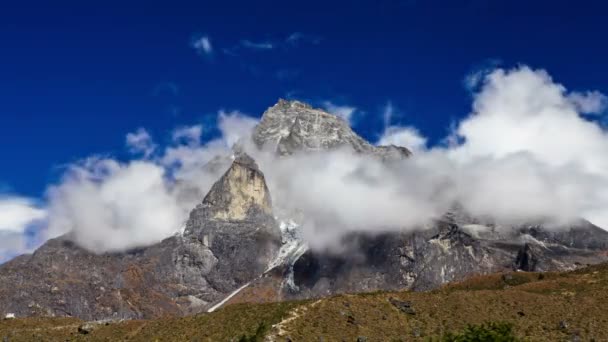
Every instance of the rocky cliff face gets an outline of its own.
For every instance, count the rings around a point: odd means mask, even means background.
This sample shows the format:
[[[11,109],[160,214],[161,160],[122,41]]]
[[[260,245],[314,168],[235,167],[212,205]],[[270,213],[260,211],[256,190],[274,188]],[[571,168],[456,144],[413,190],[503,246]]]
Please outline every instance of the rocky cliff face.
[[[565,270],[608,260],[608,232],[583,221],[561,231],[549,230],[537,223],[518,227],[499,227],[471,217],[457,208],[429,226],[413,231],[373,235],[354,233],[347,237],[349,247],[339,255],[309,250],[301,237],[297,220],[277,220],[264,175],[252,158],[242,153],[238,153],[227,170],[192,211],[183,232],[151,246],[122,253],[96,255],[75,245],[68,235],[49,241],[33,254],[21,256],[0,266],[0,314],[74,316],[86,319],[119,318],[146,318],[167,315],[181,315],[208,310],[227,297],[232,301],[259,301],[317,297],[343,292],[401,289],[426,290],[475,274],[516,269],[526,271]],[[376,156],[386,161],[403,159],[411,154],[406,148],[394,146],[380,147],[371,145],[352,131],[346,122],[332,115],[299,102],[282,100],[266,111],[252,138],[258,147],[271,149],[282,156],[338,148],[350,148],[357,152]],[[218,159],[224,166],[225,156]]]
[[[47,242],[33,254],[18,257],[0,267],[0,313],[14,313],[18,316],[42,315],[55,316],[74,316],[89,320],[107,318],[146,318],[167,315],[180,315],[203,311],[235,289],[254,279],[264,272],[280,246],[280,232],[272,214],[271,201],[263,175],[253,160],[246,155],[239,155],[197,208],[192,211],[183,234],[177,234],[155,245],[122,253],[94,254],[74,245],[68,235]]]
[[[406,233],[396,233],[371,236],[355,234],[348,239],[356,241],[350,253],[339,256],[309,251],[293,263],[294,287],[281,286],[282,298],[304,298],[324,296],[336,293],[399,289],[426,290],[433,289],[445,283],[462,280],[471,275],[515,270],[530,271],[544,271],[571,270],[581,266],[607,261],[606,248],[602,247],[608,240],[608,232],[585,222],[565,229],[559,236],[570,236],[585,231],[588,236],[593,235],[597,244],[593,246],[571,246],[569,238],[561,239],[530,236],[528,227],[501,227],[499,234],[496,227],[455,220],[454,215],[448,214],[427,229]],[[546,232],[544,228],[536,226],[535,230]]]

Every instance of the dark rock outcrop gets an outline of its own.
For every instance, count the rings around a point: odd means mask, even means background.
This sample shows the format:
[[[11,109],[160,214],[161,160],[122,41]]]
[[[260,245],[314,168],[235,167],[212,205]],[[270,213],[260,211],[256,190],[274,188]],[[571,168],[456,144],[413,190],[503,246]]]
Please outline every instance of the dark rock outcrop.
[[[449,282],[462,280],[471,275],[517,270],[528,271],[546,271],[571,270],[581,266],[608,261],[608,256],[604,248],[574,248],[551,239],[530,240],[518,227],[500,227],[506,231],[492,234],[493,227],[460,221],[451,213],[427,229],[404,233],[388,233],[372,236],[361,234],[352,234],[347,240],[358,242],[351,244],[352,248],[339,255],[309,250],[293,264],[293,287],[284,287],[283,298],[305,298],[326,296],[337,293],[404,289],[431,290]],[[581,229],[592,229],[597,247],[608,241],[608,232],[587,223],[585,225],[565,228],[558,236],[568,235]]]

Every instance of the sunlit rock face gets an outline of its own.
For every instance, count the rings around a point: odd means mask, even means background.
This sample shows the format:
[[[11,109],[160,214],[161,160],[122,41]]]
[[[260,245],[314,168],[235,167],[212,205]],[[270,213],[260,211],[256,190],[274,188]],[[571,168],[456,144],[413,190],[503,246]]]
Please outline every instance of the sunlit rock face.
[[[187,223],[184,238],[200,242],[205,247],[210,249],[218,260],[216,267],[209,275],[209,280],[213,283],[215,288],[225,291],[233,290],[237,284],[241,285],[263,273],[280,248],[281,232],[272,214],[272,202],[263,174],[253,159],[245,154],[239,154],[226,172],[213,186],[200,205],[193,210]]]
[[[243,220],[252,215],[272,215],[272,207],[271,198],[265,181],[264,176],[253,159],[245,154],[240,154],[236,158],[226,173],[213,186],[202,202],[206,211],[209,212],[209,219],[229,221],[236,221]]]

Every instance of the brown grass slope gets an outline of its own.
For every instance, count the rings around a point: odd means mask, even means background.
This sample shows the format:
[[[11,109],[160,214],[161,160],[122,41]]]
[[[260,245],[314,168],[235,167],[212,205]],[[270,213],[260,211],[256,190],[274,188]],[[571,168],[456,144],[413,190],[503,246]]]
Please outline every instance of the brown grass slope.
[[[243,336],[265,336],[266,340],[286,341],[354,341],[364,338],[368,341],[383,341],[440,340],[446,333],[460,331],[470,324],[481,324],[487,322],[505,322],[513,324],[515,333],[520,339],[528,341],[608,341],[608,265],[604,264],[565,273],[530,273],[522,272],[477,276],[460,283],[450,284],[438,290],[427,292],[383,292],[341,295],[314,301],[289,302],[262,304],[234,304],[212,313],[180,318],[170,318],[146,321],[127,321],[96,325],[87,335],[78,331],[84,322],[67,318],[31,318],[0,321],[0,338],[11,341],[237,341]],[[410,309],[399,306],[405,303]]]

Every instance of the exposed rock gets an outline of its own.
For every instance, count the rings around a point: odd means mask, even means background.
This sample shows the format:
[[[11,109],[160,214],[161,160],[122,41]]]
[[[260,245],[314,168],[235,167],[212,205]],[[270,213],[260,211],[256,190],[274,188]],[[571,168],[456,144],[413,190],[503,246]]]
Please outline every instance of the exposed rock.
[[[337,293],[382,290],[429,290],[449,282],[461,280],[470,275],[516,270],[531,271],[561,271],[608,260],[608,233],[583,220],[561,230],[547,229],[541,222],[519,227],[500,227],[470,215],[458,208],[425,227],[409,231],[376,234],[352,233],[344,238],[348,242],[341,254],[309,250],[301,239],[298,224],[289,220],[277,223],[274,217],[271,197],[263,174],[253,159],[239,151],[229,167],[227,157],[221,157],[206,166],[218,173],[219,179],[204,198],[186,184],[178,184],[177,191],[187,201],[197,198],[198,204],[191,212],[184,231],[151,246],[118,253],[94,254],[75,245],[68,235],[49,241],[31,255],[20,256],[0,266],[0,307],[3,313],[13,312],[20,317],[37,315],[78,317],[87,320],[141,318],[198,313],[220,303],[230,294],[236,294],[229,301],[268,300],[321,297]],[[281,101],[266,111],[252,138],[258,146],[273,149],[282,155],[348,147],[357,153],[375,156],[388,163],[411,155],[407,148],[396,146],[374,146],[360,137],[340,118],[297,101]],[[410,303],[395,301],[394,306],[409,314],[415,313]],[[358,323],[350,312],[346,318],[352,325]],[[236,291],[247,284],[252,291]],[[253,290],[273,293],[260,296]]]
[[[411,315],[415,315],[416,313],[414,309],[412,307],[412,303],[408,301],[401,301],[394,298],[390,298],[389,301],[390,303],[402,312]]]
[[[527,242],[519,251],[516,258],[515,263],[515,269],[526,271],[531,271],[535,270],[538,260],[533,249]]]
[[[20,256],[0,266],[0,309],[24,316],[40,315],[57,316],[75,316],[86,320],[144,318],[195,313],[203,311],[232,291],[260,275],[280,246],[280,232],[272,216],[271,202],[262,173],[248,156],[243,155],[236,159],[230,168],[215,185],[203,202],[192,211],[183,235],[176,235],[150,247],[134,249],[123,253],[94,254],[75,245],[68,235],[48,241],[33,254]],[[50,291],[39,284],[54,284]]]
[[[209,192],[203,200],[204,213],[209,215],[205,219],[229,221],[241,221],[257,215],[265,216],[272,215],[272,207],[270,195],[265,181],[264,176],[253,159],[245,154],[239,154],[226,173],[214,184]]]
[[[300,151],[321,151],[343,147],[348,147],[359,153],[364,153],[377,156],[384,160],[402,159],[412,154],[406,147],[388,146],[375,147],[355,133],[344,119],[320,109],[316,109],[299,101],[288,101],[280,99],[277,104],[267,110],[263,115],[260,123],[256,128],[253,135],[254,142],[261,148],[268,148],[275,149],[280,155],[288,155]]]
[[[86,322],[82,324],[78,327],[78,332],[85,335],[89,334],[95,330],[96,329],[102,326],[109,326],[109,325],[120,321],[109,319],[105,319],[103,320],[102,320]]]

